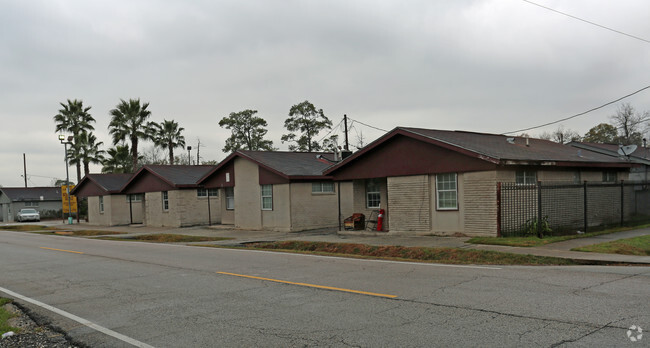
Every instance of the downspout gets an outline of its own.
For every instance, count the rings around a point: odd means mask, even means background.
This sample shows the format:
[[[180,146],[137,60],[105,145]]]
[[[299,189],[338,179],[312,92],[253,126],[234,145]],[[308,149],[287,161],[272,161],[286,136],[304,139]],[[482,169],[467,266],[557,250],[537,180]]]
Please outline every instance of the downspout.
[[[130,224],[133,224],[133,220],[132,203],[132,196],[133,195],[129,194],[129,204],[130,220]]]
[[[338,230],[341,231],[341,221],[342,215],[341,210],[341,206],[340,185],[340,180],[337,184],[338,211]]]

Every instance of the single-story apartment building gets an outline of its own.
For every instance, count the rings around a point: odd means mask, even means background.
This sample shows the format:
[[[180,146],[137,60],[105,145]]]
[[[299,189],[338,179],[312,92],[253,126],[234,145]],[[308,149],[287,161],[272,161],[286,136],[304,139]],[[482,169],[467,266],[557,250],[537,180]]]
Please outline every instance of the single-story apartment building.
[[[522,185],[532,185],[540,181],[570,182],[627,180],[632,163],[625,160],[540,139],[492,134],[402,127],[398,127],[339,163],[325,170],[324,175],[343,185],[351,185],[352,192],[351,197],[342,197],[342,202],[350,199],[353,212],[368,215],[381,208],[385,210],[384,230],[391,233],[452,235],[458,233],[466,235],[498,235],[497,206],[497,182],[510,182]]]
[[[50,216],[57,217],[57,213],[62,210],[62,196],[60,187],[0,187],[0,221],[7,222],[14,222],[19,211],[24,208],[32,208],[40,212],[42,218]]]
[[[215,167],[211,165],[145,165],[133,175],[125,185],[121,188],[120,193],[124,194],[131,198],[131,206],[140,205],[143,212],[142,221],[133,223],[142,223],[148,226],[156,226],[181,227],[208,224],[209,220],[216,221],[220,219],[218,206],[212,209],[211,205],[218,205],[218,200],[211,199],[212,195],[208,196],[205,190],[198,185],[198,180]],[[137,197],[139,201],[134,202],[133,197]]]
[[[338,227],[340,205],[342,214],[352,214],[351,183],[335,184],[330,176],[323,175],[323,171],[337,162],[334,153],[266,151],[251,151],[239,150],[230,155],[198,182],[207,189],[218,189],[222,198],[221,215],[221,224],[233,224],[236,229],[272,230],[292,232],[319,228]]]
[[[586,142],[570,142],[568,145],[578,148],[610,156],[628,160],[639,165],[631,168],[629,178],[630,181],[648,181],[650,178],[650,149],[642,146],[637,146],[629,153],[625,153],[626,147],[616,144],[609,144]]]
[[[88,197],[88,223],[107,226],[123,225],[127,225],[137,221],[142,222],[143,216],[142,204],[132,204],[141,201],[138,196],[134,197],[129,196],[120,192],[122,187],[130,180],[133,174],[87,174],[71,192],[75,197]]]

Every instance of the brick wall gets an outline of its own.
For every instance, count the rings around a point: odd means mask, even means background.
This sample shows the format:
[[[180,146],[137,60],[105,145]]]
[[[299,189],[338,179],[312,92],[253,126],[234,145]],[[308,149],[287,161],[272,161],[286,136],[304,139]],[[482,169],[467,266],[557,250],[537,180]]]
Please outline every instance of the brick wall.
[[[487,235],[496,236],[497,232],[497,215],[496,192],[496,177],[499,175],[493,171],[465,173],[461,175],[463,188],[462,193],[462,209],[464,225],[463,233],[470,236],[477,235]]]
[[[312,182],[305,183],[292,183],[290,192],[291,196],[291,231],[298,231],[312,229],[331,227],[338,227],[338,197],[336,193],[312,193]],[[335,191],[337,189],[335,184]]]
[[[429,179],[428,175],[390,177],[387,179],[388,197],[388,206],[390,206],[391,225],[393,230],[400,231],[429,231],[431,227],[430,211],[431,207],[431,193]]]

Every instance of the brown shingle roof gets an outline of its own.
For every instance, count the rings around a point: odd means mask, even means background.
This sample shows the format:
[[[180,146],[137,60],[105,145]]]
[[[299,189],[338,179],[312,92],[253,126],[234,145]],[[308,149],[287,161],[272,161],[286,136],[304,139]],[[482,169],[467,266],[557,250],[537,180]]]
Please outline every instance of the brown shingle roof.
[[[152,173],[175,187],[179,187],[196,186],[199,179],[216,167],[213,165],[147,165],[142,168],[141,171],[146,170]]]
[[[321,176],[324,170],[333,164],[334,155],[330,153],[300,152],[266,151],[249,151],[241,150],[237,153],[254,161],[289,177],[304,176]],[[327,160],[319,159],[319,156],[323,157]]]
[[[1,187],[0,190],[4,194],[12,201],[36,201],[41,200],[42,196],[44,201],[59,201],[62,199],[60,187],[30,187],[26,188],[22,187],[15,188],[5,187]]]
[[[456,131],[435,130],[404,127],[406,128],[396,128],[407,132],[447,144],[501,161],[542,161],[572,162],[625,163],[625,161],[605,155],[589,151],[580,151],[570,146],[557,143],[548,140],[491,134]]]
[[[103,189],[109,193],[114,193],[119,192],[122,187],[127,183],[132,176],[132,174],[114,174],[111,173],[107,174],[89,174],[85,177],[94,182]]]

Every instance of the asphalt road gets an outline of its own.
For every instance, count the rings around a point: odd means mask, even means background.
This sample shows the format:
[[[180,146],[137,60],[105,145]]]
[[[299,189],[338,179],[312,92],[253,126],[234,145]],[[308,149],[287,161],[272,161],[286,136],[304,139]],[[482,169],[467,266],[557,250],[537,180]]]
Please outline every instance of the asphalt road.
[[[4,290],[35,300],[75,316],[76,321],[20,299],[20,303],[64,329],[75,339],[94,347],[127,347],[139,344],[159,347],[292,346],[431,347],[465,346],[500,347],[542,346],[639,347],[650,345],[650,333],[636,342],[630,341],[626,332],[633,325],[650,329],[650,267],[598,267],[594,266],[552,267],[465,267],[431,264],[390,262],[170,245],[107,241],[0,231],[0,296]]]

